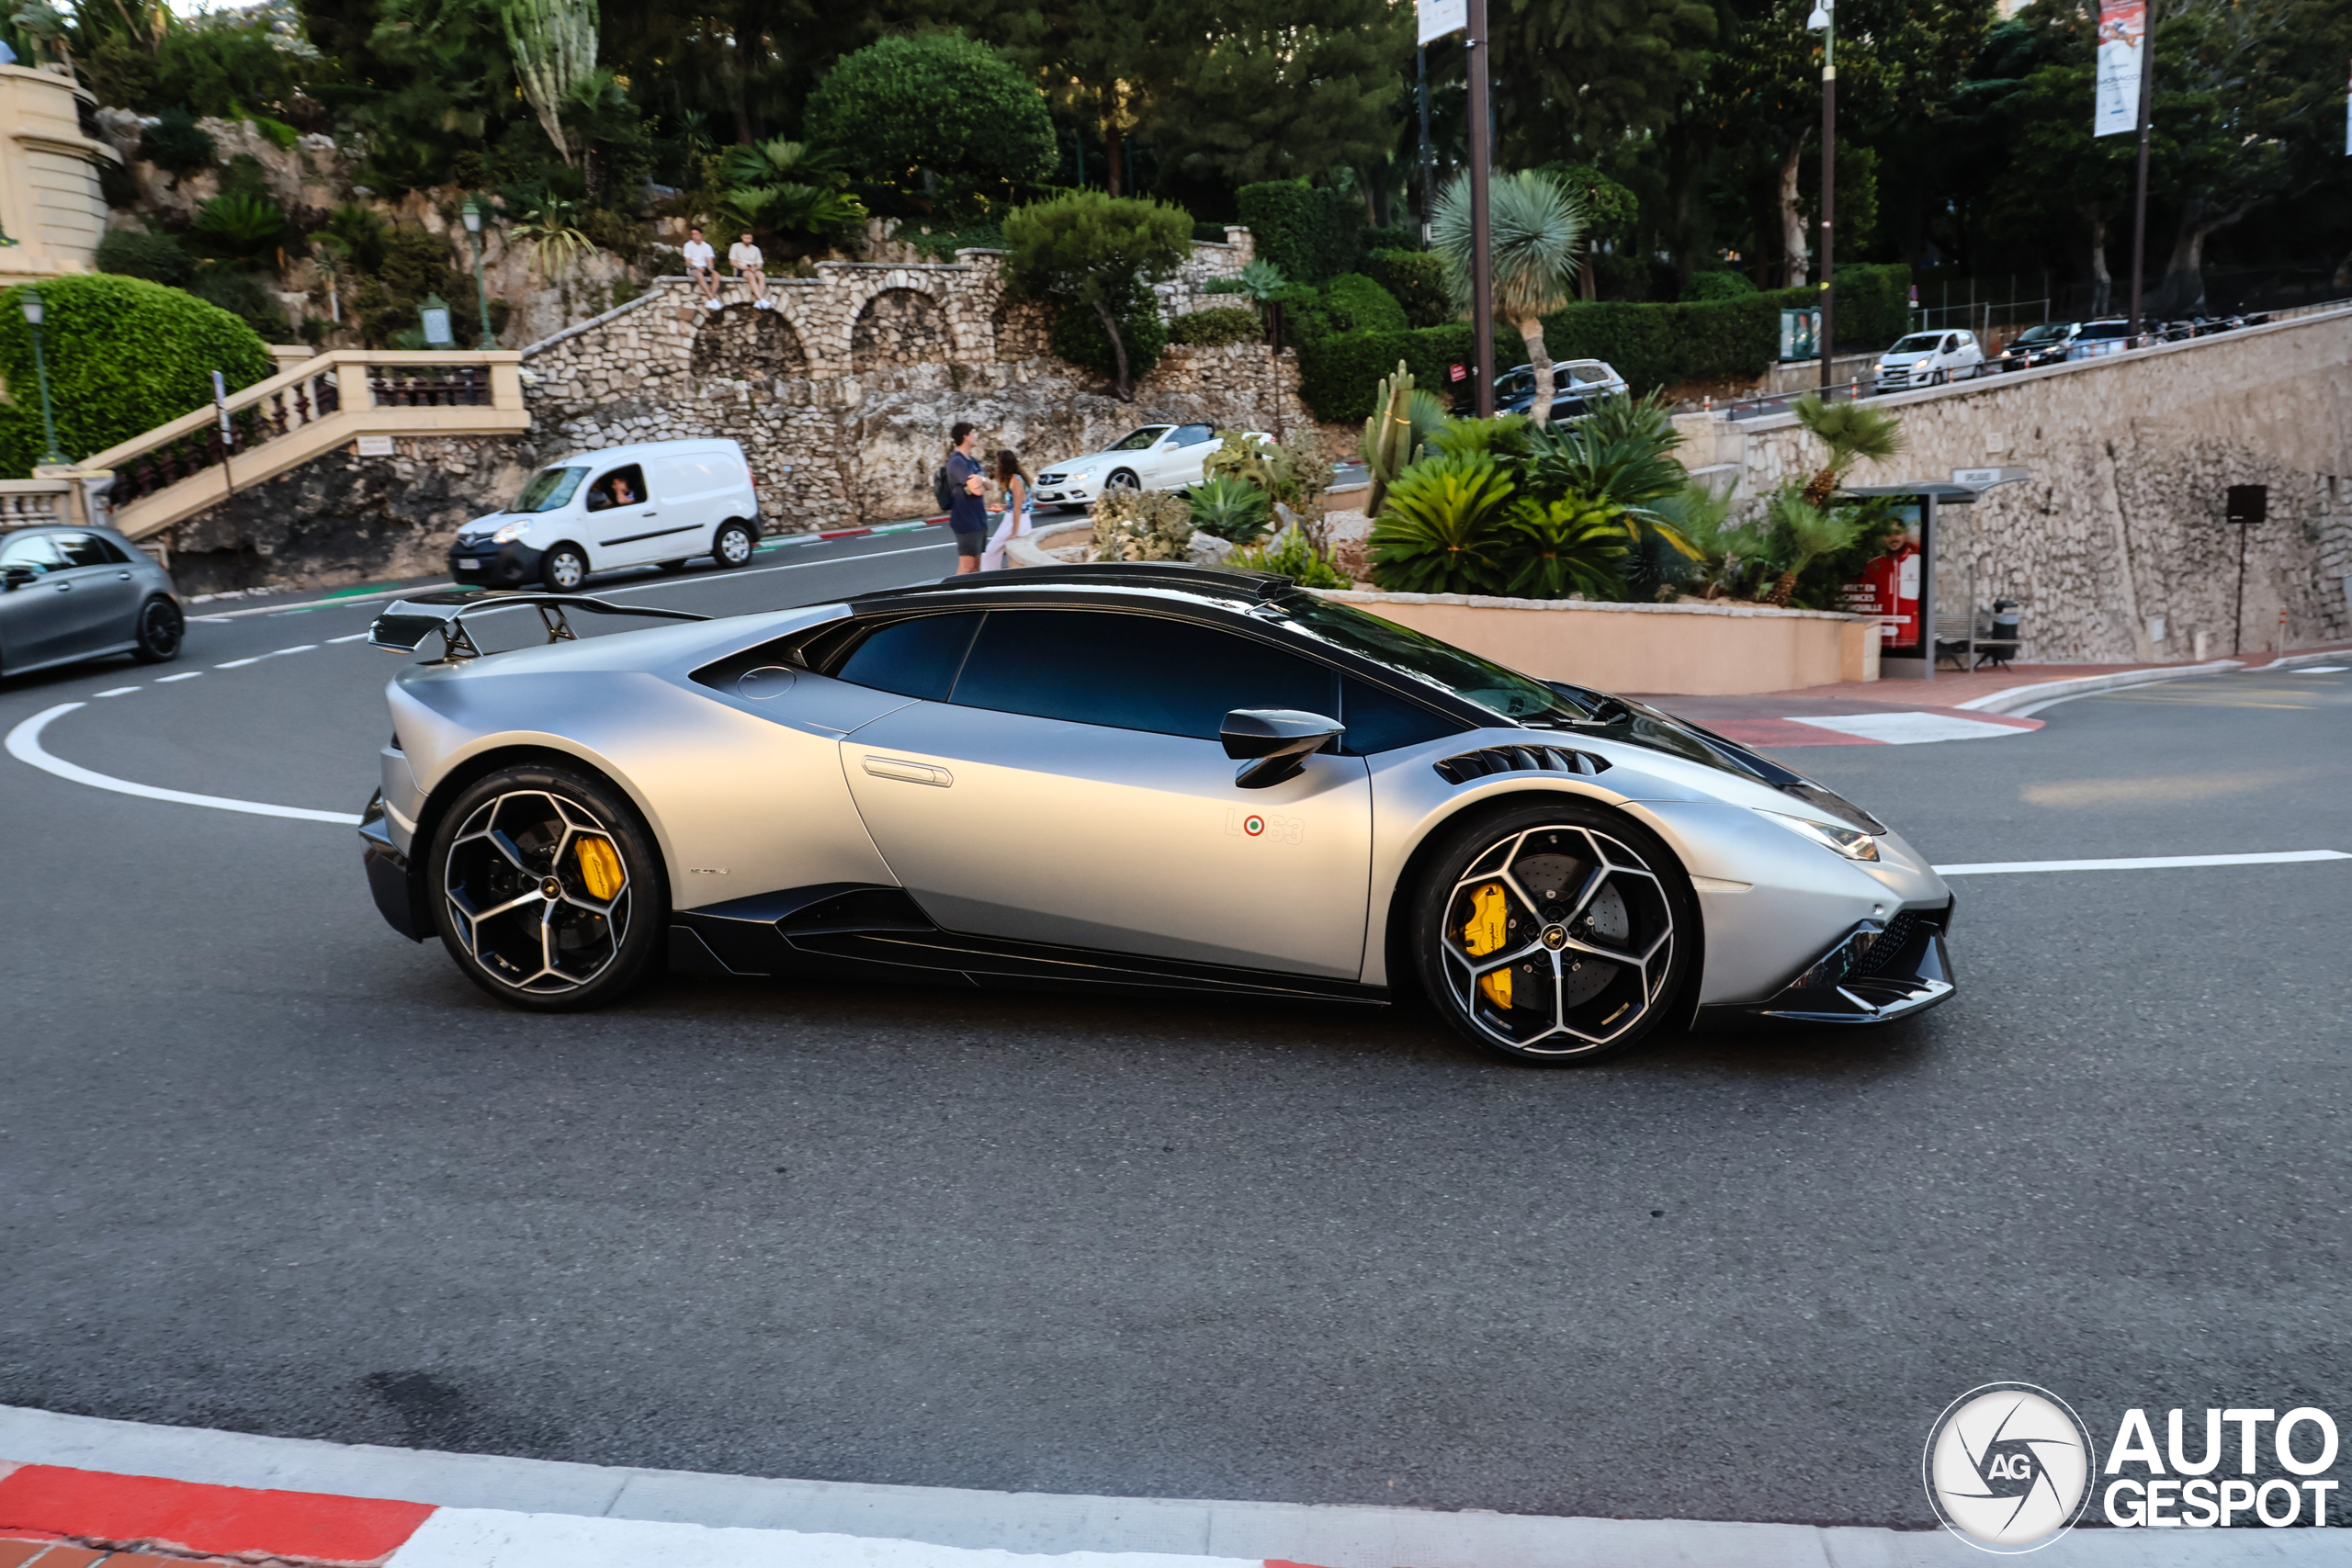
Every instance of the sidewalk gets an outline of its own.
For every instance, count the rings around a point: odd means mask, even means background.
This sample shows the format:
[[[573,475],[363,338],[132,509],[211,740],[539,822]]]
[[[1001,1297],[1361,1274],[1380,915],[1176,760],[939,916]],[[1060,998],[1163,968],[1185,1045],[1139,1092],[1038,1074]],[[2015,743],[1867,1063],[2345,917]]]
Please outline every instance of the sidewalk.
[[[2352,643],[2274,656],[2260,654],[2195,664],[2024,665],[1968,672],[1940,671],[1931,681],[1893,680],[1840,682],[1784,692],[1731,696],[1641,695],[1640,700],[1747,745],[1777,749],[1825,745],[1897,744],[2008,737],[2041,728],[2042,721],[2029,716],[2039,707],[2076,695],[2199,675],[2249,672],[2334,661],[2352,662]]]

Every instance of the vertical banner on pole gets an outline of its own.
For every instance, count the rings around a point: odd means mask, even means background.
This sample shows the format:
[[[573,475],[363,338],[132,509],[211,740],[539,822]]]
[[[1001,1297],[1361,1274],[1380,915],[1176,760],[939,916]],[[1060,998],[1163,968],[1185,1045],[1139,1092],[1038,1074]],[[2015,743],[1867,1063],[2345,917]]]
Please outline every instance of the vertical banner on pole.
[[[2137,131],[2147,16],[2145,0],[2101,0],[2098,38],[2094,137]]]

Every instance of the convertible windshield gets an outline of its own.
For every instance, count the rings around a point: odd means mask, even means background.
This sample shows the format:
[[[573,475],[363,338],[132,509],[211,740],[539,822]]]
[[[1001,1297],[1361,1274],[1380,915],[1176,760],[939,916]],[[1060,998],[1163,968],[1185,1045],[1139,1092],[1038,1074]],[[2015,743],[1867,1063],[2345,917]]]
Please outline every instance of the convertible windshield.
[[[1166,426],[1151,426],[1138,429],[1104,450],[1111,451],[1135,451],[1148,449],[1171,427]]]
[[[1540,724],[1579,722],[1591,715],[1551,686],[1411,629],[1345,605],[1304,593],[1291,593],[1268,607],[1297,629],[1330,646],[1374,660],[1399,674],[1468,701],[1514,722]]]
[[[566,505],[589,470],[584,468],[548,468],[535,474],[508,510],[512,514],[553,512]]]

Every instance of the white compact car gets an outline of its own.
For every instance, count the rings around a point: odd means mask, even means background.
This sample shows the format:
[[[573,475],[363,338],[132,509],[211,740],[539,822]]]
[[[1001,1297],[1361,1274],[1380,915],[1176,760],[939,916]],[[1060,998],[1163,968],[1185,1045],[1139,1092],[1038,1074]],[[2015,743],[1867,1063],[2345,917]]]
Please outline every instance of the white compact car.
[[[740,567],[751,558],[761,533],[755,479],[738,442],[718,439],[649,443],[574,454],[537,470],[509,506],[461,526],[447,556],[451,577],[459,584],[509,588],[536,579],[558,592],[575,591],[592,571],[647,564],[675,571],[695,556],[709,555],[722,567]]]
[[[1102,451],[1047,467],[1036,476],[1035,501],[1041,506],[1076,506],[1089,504],[1108,491],[1120,489],[1162,491],[1183,490],[1203,481],[1204,459],[1218,448],[1216,428],[1207,423],[1147,425],[1135,430]],[[1251,431],[1250,440],[1271,444],[1271,435]]]
[[[1942,385],[1951,380],[1976,377],[1984,373],[1984,354],[1973,333],[1963,330],[1943,330],[1908,333],[1882,355],[1874,366],[1875,389],[1881,393]]]

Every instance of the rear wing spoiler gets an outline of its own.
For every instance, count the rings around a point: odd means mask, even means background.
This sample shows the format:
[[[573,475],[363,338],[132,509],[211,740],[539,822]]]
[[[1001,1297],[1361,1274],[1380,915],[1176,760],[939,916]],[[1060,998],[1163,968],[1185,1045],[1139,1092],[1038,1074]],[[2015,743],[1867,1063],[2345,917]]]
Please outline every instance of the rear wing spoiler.
[[[438,631],[446,639],[441,662],[455,662],[481,657],[482,651],[469,635],[464,621],[469,616],[527,606],[537,610],[550,644],[577,638],[565,615],[566,610],[693,622],[712,618],[694,613],[614,603],[587,595],[538,592],[509,592],[475,589],[456,589],[427,593],[391,603],[369,626],[370,646],[401,653],[413,653],[430,634]]]

